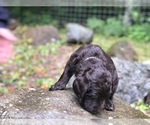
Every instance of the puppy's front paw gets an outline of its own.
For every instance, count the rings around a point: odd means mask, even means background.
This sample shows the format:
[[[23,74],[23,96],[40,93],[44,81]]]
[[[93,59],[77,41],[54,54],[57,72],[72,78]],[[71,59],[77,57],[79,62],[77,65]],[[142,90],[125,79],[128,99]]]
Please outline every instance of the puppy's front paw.
[[[58,84],[51,86],[49,89],[49,91],[62,90],[66,89],[65,88],[65,86],[57,85]]]
[[[115,107],[112,101],[113,100],[107,100],[105,105],[105,109],[109,111],[114,111],[115,109]]]

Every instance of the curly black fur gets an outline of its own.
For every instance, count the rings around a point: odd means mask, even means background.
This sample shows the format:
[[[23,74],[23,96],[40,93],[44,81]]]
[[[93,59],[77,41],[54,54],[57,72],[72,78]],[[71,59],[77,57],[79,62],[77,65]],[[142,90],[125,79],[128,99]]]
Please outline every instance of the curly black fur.
[[[144,103],[150,105],[150,91],[144,98]]]
[[[68,62],[67,63],[63,73],[58,81],[55,85],[50,88],[50,90],[61,90],[65,89],[66,85],[73,74],[75,74],[76,78],[73,84],[73,89],[78,98],[80,105],[86,110],[93,114],[96,114],[100,112],[104,109],[111,111],[112,111],[116,108],[115,107],[112,101],[113,100],[113,96],[116,90],[118,83],[118,76],[113,62],[111,59],[99,46],[95,45],[87,45],[81,47],[72,54]]]

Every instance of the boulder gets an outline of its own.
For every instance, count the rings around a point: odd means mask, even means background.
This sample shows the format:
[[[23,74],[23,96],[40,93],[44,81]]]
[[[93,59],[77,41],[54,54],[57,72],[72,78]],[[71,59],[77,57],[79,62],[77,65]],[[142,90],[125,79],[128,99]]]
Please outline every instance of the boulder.
[[[126,60],[132,61],[136,61],[137,59],[137,54],[129,42],[124,41],[120,41],[118,42],[117,42],[111,46],[109,50],[108,49],[108,54],[113,57],[115,57]]]
[[[88,44],[92,42],[93,36],[93,31],[79,24],[73,23],[69,23],[66,25],[67,33],[67,42],[70,43],[77,43]]]
[[[125,123],[124,125],[126,125],[126,120],[125,122],[123,122],[123,119],[137,119],[142,119],[142,123],[148,123],[143,119],[147,119],[150,118],[146,116],[141,112],[132,108],[128,105],[116,98],[114,98],[114,102],[116,106],[116,110],[113,112],[106,111],[104,110],[101,114],[97,115],[93,115],[81,108],[78,103],[75,96],[74,92],[71,91],[73,90],[53,91],[44,90],[28,89],[22,89],[14,92],[10,94],[4,96],[0,98],[0,118],[6,120],[5,123],[9,122],[17,122],[17,120],[15,121],[10,121],[13,119],[24,120],[22,121],[24,124],[28,124],[25,122],[29,122],[32,120],[37,122],[40,124],[44,124],[40,122],[48,122],[47,124],[57,123],[58,125],[63,123],[64,124],[71,124],[71,120],[74,123],[83,124],[83,122],[87,125],[96,125],[103,122],[109,122],[106,120],[113,120],[110,122],[116,122],[115,120],[120,119],[122,119],[120,122],[121,122]],[[118,123],[119,125],[119,120],[118,120],[117,125]],[[46,121],[41,121],[44,120]]]
[[[139,99],[143,99],[147,94],[150,89],[150,65],[145,65],[137,62],[121,60],[116,58],[113,58],[114,63],[117,69],[118,74],[119,78],[119,82],[116,94],[117,97],[121,99],[130,104],[130,103],[134,103],[138,101]]]
[[[55,27],[47,25],[43,26],[39,26],[33,27],[28,29],[25,34],[26,38],[31,38],[32,40],[33,45],[43,45],[50,42],[55,42],[61,39],[58,31]]]

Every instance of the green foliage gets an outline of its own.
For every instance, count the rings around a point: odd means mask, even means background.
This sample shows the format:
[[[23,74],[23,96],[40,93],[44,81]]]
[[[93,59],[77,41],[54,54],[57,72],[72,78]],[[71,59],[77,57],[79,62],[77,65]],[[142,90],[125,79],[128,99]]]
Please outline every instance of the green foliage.
[[[29,18],[24,18],[22,21],[23,24],[35,25],[40,24],[38,25],[52,24],[56,21],[52,19],[51,15],[45,14],[44,13],[39,15],[40,14],[35,14],[30,11],[26,11],[22,14],[26,17],[27,17]]]
[[[136,40],[134,41],[146,42],[150,42],[150,24],[146,23],[145,24],[139,25],[134,25],[130,27],[129,27],[128,31],[127,36],[128,37],[131,39]]]
[[[48,78],[40,78],[36,79],[36,84],[39,86],[44,85],[49,87],[53,85],[54,83],[52,79]]]
[[[45,45],[40,45],[37,47],[37,51],[41,54],[47,56],[51,53],[51,54],[56,55],[58,54],[58,50],[60,45],[64,44],[64,41],[58,41],[55,43],[48,43]]]
[[[0,86],[0,93],[5,94],[9,93],[7,92],[9,91],[5,88],[1,88]]]
[[[40,54],[48,56],[51,51],[54,55],[55,54],[57,53],[57,52],[56,48],[54,48],[50,45],[52,44],[46,44],[46,46],[44,45],[39,45],[37,48]]]
[[[144,18],[139,9],[140,8],[133,8],[131,13],[131,17],[134,23],[137,24],[143,23],[144,19]]]
[[[93,18],[89,18],[87,21],[87,26],[92,29],[97,33],[99,33],[103,32],[105,23],[103,20],[95,18],[96,17],[91,17]]]
[[[21,22],[23,24],[34,25],[38,25],[36,24],[40,25],[51,24],[57,26],[58,22],[59,21],[54,20],[50,13],[48,13],[48,8],[36,7],[11,7],[7,9],[11,10],[10,11],[11,15],[18,19],[20,23]]]
[[[17,7],[17,6],[16,7],[8,7],[7,9],[10,11],[11,14],[14,18],[19,18],[20,19],[21,17],[20,16],[21,15],[21,7]],[[20,17],[20,18],[19,18]]]
[[[139,100],[136,104],[131,104],[131,107],[135,108],[141,111],[147,115],[150,116],[150,114],[146,111],[149,111],[150,109],[150,105],[144,104],[143,100]]]
[[[104,21],[103,21],[94,17],[95,18],[89,18],[87,21],[87,26],[92,29],[95,30],[96,33],[100,33],[105,36],[108,37],[112,37],[110,36],[117,37],[121,37],[123,36],[135,41],[144,42],[150,42],[150,25],[149,23],[145,23],[138,25],[140,24],[136,24],[129,27],[125,27],[122,23],[121,19],[113,18],[108,18],[105,23]],[[141,22],[139,21],[135,19],[137,22]]]
[[[103,20],[95,18],[96,17],[90,18],[89,18],[87,21],[87,26],[92,29],[97,33],[100,33],[105,35],[106,36],[112,36],[119,37],[124,35],[126,30],[125,26],[123,26],[122,22],[120,22],[122,21],[116,18],[108,18],[105,23]]]
[[[121,21],[115,18],[108,18],[106,22],[106,26],[104,28],[104,35],[109,36],[115,36],[116,37],[123,36],[125,31],[125,27],[122,25]]]

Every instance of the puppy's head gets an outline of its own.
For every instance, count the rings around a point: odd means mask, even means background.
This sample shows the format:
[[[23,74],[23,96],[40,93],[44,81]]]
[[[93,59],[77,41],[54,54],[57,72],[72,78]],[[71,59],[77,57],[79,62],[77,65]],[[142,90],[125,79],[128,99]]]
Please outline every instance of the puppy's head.
[[[105,107],[105,100],[108,99],[111,95],[112,91],[112,87],[111,76],[109,72],[107,71],[104,72],[96,69],[94,70],[92,70],[88,71],[80,76],[74,81],[73,88],[76,94],[79,99],[79,102],[82,107],[86,110],[93,114],[97,114],[97,113],[102,111]]]

